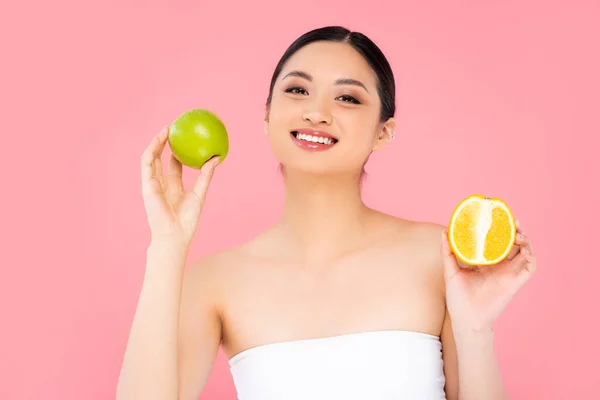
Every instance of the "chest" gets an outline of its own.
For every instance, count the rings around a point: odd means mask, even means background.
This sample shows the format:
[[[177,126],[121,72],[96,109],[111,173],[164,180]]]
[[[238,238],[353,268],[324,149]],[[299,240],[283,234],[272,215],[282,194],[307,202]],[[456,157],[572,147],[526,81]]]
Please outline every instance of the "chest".
[[[310,270],[272,264],[248,265],[233,281],[227,303],[223,311],[224,345],[231,355],[248,348],[274,342],[331,336],[355,332],[392,329],[417,331],[438,334],[444,315],[444,303],[439,283],[439,276],[429,266],[416,263],[404,265],[382,259],[369,262],[358,260],[326,268]]]

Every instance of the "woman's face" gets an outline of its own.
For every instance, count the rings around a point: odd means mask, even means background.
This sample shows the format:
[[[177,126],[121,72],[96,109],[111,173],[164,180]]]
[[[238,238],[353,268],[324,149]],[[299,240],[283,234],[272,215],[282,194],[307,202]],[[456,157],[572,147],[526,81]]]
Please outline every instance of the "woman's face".
[[[274,153],[287,170],[299,170],[315,173],[360,172],[370,153],[383,147],[393,134],[394,123],[391,119],[384,124],[379,121],[381,104],[377,89],[376,76],[364,58],[348,44],[332,42],[316,42],[303,47],[289,59],[274,85],[271,104],[267,111],[264,126]]]

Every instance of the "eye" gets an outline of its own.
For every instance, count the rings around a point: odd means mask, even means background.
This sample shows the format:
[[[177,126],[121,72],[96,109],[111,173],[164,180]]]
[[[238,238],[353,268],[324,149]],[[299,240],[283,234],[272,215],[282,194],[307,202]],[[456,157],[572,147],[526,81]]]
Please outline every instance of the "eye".
[[[359,100],[358,101],[355,97],[348,95],[343,95],[339,97],[337,97],[343,101],[341,102],[347,102],[355,104],[361,104]]]
[[[306,94],[306,92],[303,88],[299,87],[291,87],[285,90],[286,93],[301,94]]]

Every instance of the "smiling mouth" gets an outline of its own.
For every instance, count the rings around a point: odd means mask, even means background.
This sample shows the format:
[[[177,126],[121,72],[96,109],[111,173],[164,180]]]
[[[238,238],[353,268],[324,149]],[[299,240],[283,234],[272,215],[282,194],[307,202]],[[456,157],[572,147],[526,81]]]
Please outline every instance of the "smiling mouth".
[[[308,144],[312,143],[317,144],[332,145],[338,142],[338,140],[334,138],[326,137],[316,135],[312,135],[296,132],[298,131],[292,131],[291,133],[296,139],[300,141],[307,142]]]

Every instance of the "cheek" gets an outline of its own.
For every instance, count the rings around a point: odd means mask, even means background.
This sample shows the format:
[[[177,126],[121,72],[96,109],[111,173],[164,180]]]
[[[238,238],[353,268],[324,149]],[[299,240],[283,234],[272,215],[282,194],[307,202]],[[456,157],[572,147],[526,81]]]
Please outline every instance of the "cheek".
[[[280,161],[286,158],[288,153],[294,149],[294,145],[289,136],[290,123],[290,118],[285,115],[285,110],[274,107],[271,110],[267,135],[269,144],[274,154]]]
[[[291,107],[290,105],[279,99],[274,99],[270,109],[269,118],[269,124],[271,128],[271,133],[275,134],[281,132],[281,128],[288,126],[294,114],[294,107]]]
[[[356,113],[350,118],[343,119],[343,125],[342,130],[345,132],[348,142],[352,142],[353,145],[359,148],[363,148],[368,147],[370,152],[370,147],[372,147],[378,134],[378,124],[374,118],[370,115],[366,115],[366,113]]]
[[[289,128],[289,124],[284,120],[280,114],[278,114],[278,117],[273,119],[269,122],[269,130],[268,132],[270,140],[273,143],[280,141],[285,138],[287,138]]]

